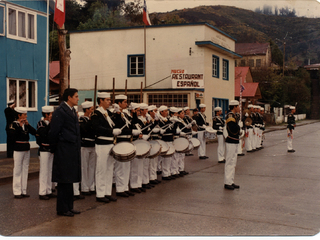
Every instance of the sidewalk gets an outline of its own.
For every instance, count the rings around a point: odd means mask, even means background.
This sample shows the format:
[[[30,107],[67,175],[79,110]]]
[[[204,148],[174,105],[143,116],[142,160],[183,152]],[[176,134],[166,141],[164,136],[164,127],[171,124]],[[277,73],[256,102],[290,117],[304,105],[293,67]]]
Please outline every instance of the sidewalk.
[[[13,164],[14,166],[13,159],[14,158],[6,158],[6,152],[0,152],[0,185],[12,182]],[[28,179],[30,179],[37,178],[39,173],[39,166],[38,149],[36,148],[32,148],[34,149],[31,149],[30,157],[29,170],[29,174]],[[286,129],[287,124],[281,124],[283,125],[269,126],[267,127],[265,131],[266,133],[269,132]],[[303,120],[296,123],[297,127],[309,124],[312,124],[320,121],[320,120]],[[216,139],[213,140],[208,140],[206,144],[217,141],[216,140]]]

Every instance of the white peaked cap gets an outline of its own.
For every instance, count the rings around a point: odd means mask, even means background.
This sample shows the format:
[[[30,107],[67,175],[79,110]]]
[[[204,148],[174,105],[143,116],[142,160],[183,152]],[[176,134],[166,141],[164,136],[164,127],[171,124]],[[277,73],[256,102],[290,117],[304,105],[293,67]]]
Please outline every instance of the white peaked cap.
[[[86,101],[81,104],[81,105],[83,109],[90,108],[93,106],[93,102],[89,101]]]
[[[140,109],[148,109],[148,105],[145,103],[141,103],[140,105]]]
[[[222,108],[218,106],[219,107],[215,107],[214,110],[215,111],[221,111],[222,109]]]
[[[151,105],[148,107],[148,111],[152,111],[157,108],[156,107],[155,105]]]
[[[253,108],[253,106],[254,105],[250,104],[248,105],[248,109],[251,108]]]
[[[127,96],[125,95],[116,95],[115,98],[117,100],[127,100]]]
[[[231,106],[238,106],[239,105],[239,101],[235,100],[231,100],[229,104]]]
[[[293,110],[296,108],[294,106],[290,106],[290,109]]]
[[[54,107],[52,106],[43,106],[42,108],[42,112],[45,113],[50,113],[54,111]]]
[[[158,110],[160,112],[168,109],[168,107],[163,105],[159,107]]]
[[[110,95],[110,93],[104,92],[98,92],[97,97],[99,98],[103,98],[103,99],[112,97]]]
[[[185,111],[189,109],[188,105],[187,107],[183,108],[184,112]]]
[[[200,104],[199,107],[202,108],[206,107],[206,105],[204,104]]]
[[[179,109],[175,107],[170,107],[170,112],[174,112],[175,113],[179,111]]]
[[[15,107],[14,109],[17,113],[24,114],[22,113],[27,113],[27,108],[23,107]]]

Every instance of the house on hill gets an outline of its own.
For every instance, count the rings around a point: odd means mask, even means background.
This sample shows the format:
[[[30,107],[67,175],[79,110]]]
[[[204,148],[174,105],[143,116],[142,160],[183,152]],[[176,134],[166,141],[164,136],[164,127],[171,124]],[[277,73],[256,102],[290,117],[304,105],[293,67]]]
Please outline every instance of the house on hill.
[[[0,107],[2,111],[0,115],[0,122],[5,123],[6,121],[3,110],[7,107],[8,101],[13,100],[16,102],[16,106],[28,108],[28,121],[34,128],[42,116],[41,107],[48,104],[48,32],[48,22],[49,16],[48,9],[54,10],[55,1],[51,0],[49,2],[50,8],[47,8],[48,1],[43,0],[37,1],[0,1],[0,96]],[[0,151],[5,151],[6,147],[6,134],[4,124],[0,131]],[[31,137],[31,147],[36,147],[35,138]]]
[[[180,24],[147,26],[145,30],[142,26],[100,30],[80,31],[70,32],[70,46],[72,53],[72,60],[70,64],[70,86],[79,89],[80,102],[87,100],[93,100],[95,75],[97,75],[98,91],[104,91],[113,92],[113,77],[115,81],[115,94],[124,94],[127,87],[128,102],[144,102],[150,105],[154,104],[159,107],[160,105],[196,108],[201,102],[207,105],[206,112],[207,120],[211,123],[214,107],[221,106],[223,111],[228,110],[229,100],[234,99],[235,59],[241,59],[240,55],[235,52],[235,39],[210,24],[204,23],[193,23],[191,24]],[[139,94],[142,85],[142,95]]]
[[[249,66],[252,70],[256,70],[260,68],[271,67],[271,60],[272,62],[270,44],[268,43],[236,43],[235,46],[235,52],[243,57],[242,59],[238,60],[236,60],[236,64],[235,62],[236,67],[240,67]]]

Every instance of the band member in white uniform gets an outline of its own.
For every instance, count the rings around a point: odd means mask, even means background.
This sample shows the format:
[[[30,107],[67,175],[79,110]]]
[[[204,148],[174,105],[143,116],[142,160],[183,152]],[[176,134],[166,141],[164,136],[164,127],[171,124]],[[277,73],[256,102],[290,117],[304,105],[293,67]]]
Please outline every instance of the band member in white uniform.
[[[194,124],[193,120],[190,115],[190,111],[189,107],[185,107],[184,110],[184,116],[185,114],[184,120],[187,124],[191,123]],[[191,151],[185,154],[185,156],[193,156],[192,151],[191,149]],[[191,131],[192,133],[192,128]]]
[[[245,143],[246,151],[249,152],[253,152],[252,146],[253,144],[254,133],[253,128],[253,105],[251,104],[248,105],[248,110],[250,110],[250,114],[248,113],[243,117],[248,118],[250,118],[252,120],[251,125],[247,125],[246,128],[246,139]]]
[[[206,155],[206,140],[205,136],[206,126],[210,125],[206,122],[206,117],[204,113],[206,109],[206,105],[204,104],[200,104],[199,106],[200,110],[197,115],[193,116],[196,121],[198,128],[198,133],[197,133],[199,141],[200,141],[200,146],[198,149],[198,155],[199,159],[203,160],[208,158]]]
[[[16,107],[15,110],[17,113],[17,120],[12,123],[9,128],[9,133],[13,140],[14,140],[13,153],[14,166],[13,171],[13,190],[14,198],[20,199],[26,197],[31,197],[27,193],[27,187],[28,173],[30,157],[30,153],[29,134],[36,135],[36,130],[28,123],[27,116],[27,109],[24,107]]]
[[[52,114],[54,110],[53,106],[43,106],[42,111],[43,119],[38,122],[37,126],[37,130],[36,139],[39,146],[39,154],[40,152],[39,158],[40,162],[39,177],[39,200],[48,200],[51,198],[57,196],[52,194],[52,171],[53,159],[54,155],[51,152],[51,146],[49,143],[48,135],[50,128],[50,123],[52,118]]]
[[[86,101],[81,104],[84,113],[79,119],[81,139],[81,167],[82,171],[81,190],[82,195],[90,195],[95,192],[95,180],[96,162],[95,139],[95,134],[92,125],[91,116],[94,110],[93,103],[92,101]]]
[[[236,113],[237,122],[240,127],[241,130],[243,130],[242,132],[243,134],[239,136],[238,152],[237,155],[240,156],[244,156],[245,154],[243,152],[243,148],[245,143],[244,140],[244,133],[243,122],[239,113]]]
[[[96,149],[97,160],[96,165],[96,173],[95,177],[96,183],[96,201],[108,203],[110,199],[112,193],[112,189],[113,173],[115,160],[110,154],[111,149],[114,145],[114,136],[121,134],[121,130],[114,127],[115,125],[111,118],[113,114],[108,110],[107,110],[111,102],[110,97],[110,93],[102,92],[98,92],[97,102],[99,103],[99,107],[95,110],[91,118],[93,127],[96,137],[95,141],[96,145],[95,147]],[[116,200],[113,197],[111,200],[112,201]]]
[[[215,113],[215,117],[213,119],[213,129],[217,130],[218,147],[217,151],[218,157],[218,163],[225,163],[225,140],[223,134],[223,127],[225,126],[225,122],[221,116],[222,112],[222,108],[220,107],[215,107],[214,109]]]
[[[294,113],[295,115],[296,110],[294,106],[290,106],[291,113],[288,115],[287,120],[287,151],[290,152],[295,152],[295,151],[292,146],[292,142],[293,138],[294,128],[296,127],[295,118]]]
[[[230,100],[229,107],[230,111],[227,115],[226,120],[226,125],[224,129],[224,133],[226,140],[226,159],[225,168],[224,187],[225,189],[234,190],[235,188],[239,188],[239,185],[235,185],[234,182],[235,169],[237,161],[237,156],[239,140],[239,136],[242,134],[241,129],[237,122],[236,115],[240,110],[239,103],[237,100]]]

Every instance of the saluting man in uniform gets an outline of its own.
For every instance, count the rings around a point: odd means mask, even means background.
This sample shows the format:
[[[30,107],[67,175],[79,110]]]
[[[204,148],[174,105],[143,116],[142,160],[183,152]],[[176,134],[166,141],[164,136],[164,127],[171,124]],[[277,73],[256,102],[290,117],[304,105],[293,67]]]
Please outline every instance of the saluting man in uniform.
[[[26,197],[31,197],[27,193],[27,187],[28,173],[30,157],[30,153],[29,134],[36,135],[36,130],[28,123],[27,116],[27,109],[24,107],[16,107],[15,110],[17,114],[18,119],[11,124],[9,128],[9,133],[14,141],[13,152],[14,167],[13,170],[13,190],[14,198],[20,199]]]
[[[239,185],[234,184],[235,166],[236,168],[239,139],[239,136],[242,134],[241,129],[237,122],[236,113],[239,113],[240,109],[238,100],[231,100],[229,106],[230,111],[227,115],[226,120],[226,125],[224,129],[224,133],[226,140],[226,159],[225,168],[224,187],[225,189],[234,190],[235,188],[239,188]]]
[[[4,111],[6,119],[6,129],[5,129],[7,133],[7,158],[12,158],[13,156],[13,151],[14,141],[11,137],[9,133],[9,128],[12,123],[12,122],[16,120],[16,114],[17,114],[14,109],[16,105],[14,100],[10,100],[7,105],[9,106],[4,110]]]
[[[52,118],[52,114],[54,110],[53,106],[43,106],[42,111],[43,119],[38,122],[37,127],[37,133],[36,135],[37,143],[39,146],[39,150],[40,154],[39,158],[40,162],[39,179],[39,200],[48,200],[51,198],[57,196],[52,194],[52,173],[53,159],[54,155],[51,152],[52,149],[48,136],[50,128],[50,123]]]
[[[290,152],[295,152],[295,151],[292,146],[293,134],[295,126],[296,128],[295,118],[294,114],[296,110],[294,106],[290,106],[291,113],[288,115],[287,120],[287,151]]]
[[[198,128],[198,133],[197,133],[199,141],[200,141],[200,145],[198,149],[198,155],[199,159],[203,160],[208,158],[206,155],[206,140],[205,136],[206,126],[210,125],[206,122],[206,117],[204,113],[206,109],[206,105],[205,104],[201,104],[199,105],[200,111],[197,115],[193,116],[196,121]]]
[[[225,122],[222,118],[221,116],[222,112],[222,108],[220,107],[215,107],[214,109],[215,113],[215,117],[213,119],[213,129],[217,130],[218,146],[217,152],[218,154],[218,163],[225,163],[225,140],[223,134],[223,128],[225,124]]]

